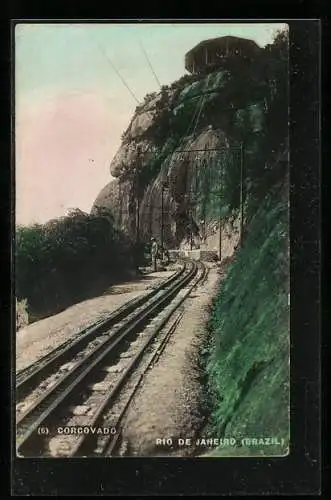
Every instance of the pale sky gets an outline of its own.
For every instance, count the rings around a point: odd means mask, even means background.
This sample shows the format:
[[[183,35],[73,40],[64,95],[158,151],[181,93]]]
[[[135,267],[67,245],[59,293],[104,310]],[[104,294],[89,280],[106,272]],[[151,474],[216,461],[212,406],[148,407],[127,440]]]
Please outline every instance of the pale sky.
[[[158,90],[158,85],[148,64],[140,44],[142,44],[162,85],[170,84],[185,74],[184,54],[202,40],[227,35],[235,35],[252,39],[262,47],[271,41],[276,30],[284,28],[284,24],[267,23],[261,24],[148,24],[137,23],[133,24],[29,24],[19,23],[15,30],[15,60],[16,222],[20,224],[43,222],[65,214],[69,208],[77,208],[89,212],[98,193],[111,179],[109,165],[121,142],[121,134],[127,127],[133,115],[137,103],[114,70],[112,63],[141,103],[146,94]]]

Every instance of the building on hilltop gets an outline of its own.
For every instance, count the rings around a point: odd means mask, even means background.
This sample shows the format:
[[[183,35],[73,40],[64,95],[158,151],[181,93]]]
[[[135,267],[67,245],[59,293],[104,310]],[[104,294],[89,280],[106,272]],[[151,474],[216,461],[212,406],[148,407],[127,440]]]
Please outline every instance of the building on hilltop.
[[[231,36],[225,36],[217,38],[203,41],[198,44],[185,55],[185,66],[186,70],[193,74],[206,73],[215,69],[229,66],[241,62],[250,63],[258,58],[262,50],[254,41],[247,39]]]

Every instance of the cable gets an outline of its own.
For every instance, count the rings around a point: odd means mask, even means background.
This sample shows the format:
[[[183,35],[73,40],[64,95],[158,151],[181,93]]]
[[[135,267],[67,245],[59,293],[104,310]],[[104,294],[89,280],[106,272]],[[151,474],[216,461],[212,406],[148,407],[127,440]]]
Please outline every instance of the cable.
[[[201,105],[205,96],[201,95],[199,100],[195,108],[195,110],[191,120],[187,129],[184,136],[182,138],[181,144],[189,134],[190,129],[196,118],[196,117],[199,113],[199,106],[201,109]]]
[[[132,32],[133,37],[135,38],[139,45],[141,49],[144,54],[146,60],[149,66],[158,85],[161,89],[161,85],[162,86],[157,76],[152,64],[144,47],[141,41],[138,36]]]
[[[113,63],[110,58],[104,50],[103,48],[98,41],[94,39],[93,42],[96,43],[102,53],[106,59],[110,64],[115,72],[132,96],[137,103],[138,104],[140,104],[139,100],[137,98],[124,79],[118,71]],[[88,36],[91,38],[92,38],[89,34]]]
[[[188,127],[179,144],[175,149],[179,149],[188,135],[193,123],[194,123],[195,120],[195,124],[192,133],[194,133],[196,129],[202,110],[204,104],[205,96],[206,95],[202,94],[199,101],[198,102],[194,111],[194,113]]]
[[[200,116],[204,105],[204,101],[206,97],[204,94],[202,97],[202,100],[199,112],[198,111],[198,116],[197,116],[194,128],[192,132],[193,133],[195,132]]]
[[[143,52],[151,70],[160,88],[161,88],[161,84],[158,78],[148,57],[146,50],[145,50],[143,45],[141,41],[138,39],[139,44]]]

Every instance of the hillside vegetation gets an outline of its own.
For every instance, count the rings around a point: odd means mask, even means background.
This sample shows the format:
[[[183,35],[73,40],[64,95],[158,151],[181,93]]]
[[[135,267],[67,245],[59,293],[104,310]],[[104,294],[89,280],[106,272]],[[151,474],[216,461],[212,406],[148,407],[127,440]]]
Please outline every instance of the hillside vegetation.
[[[246,190],[244,213],[245,219],[243,246],[237,249],[218,294],[214,301],[209,324],[210,337],[205,352],[205,366],[210,397],[211,417],[208,428],[212,436],[223,438],[234,438],[238,441],[236,447],[219,447],[206,456],[286,455],[289,450],[289,367],[290,358],[289,307],[289,239],[287,142],[288,130],[288,67],[287,60],[288,42],[286,33],[279,33],[267,51],[280,56],[273,59],[273,68],[267,71],[275,76],[268,83],[270,99],[263,116],[263,128],[258,137],[247,139],[251,145],[247,159],[248,183]],[[272,438],[276,440],[273,445],[242,446],[241,438]],[[282,160],[276,160],[278,154]]]
[[[126,274],[129,270],[134,268],[131,242],[116,229],[110,216],[94,215],[88,215],[78,210],[73,212],[68,216],[53,220],[45,224],[35,224],[31,226],[18,226],[16,230],[16,296],[19,301],[23,300],[28,309],[30,321],[56,312],[76,302],[90,297]]]
[[[244,225],[243,246],[237,250],[213,305],[209,326],[210,335],[205,351],[205,373],[210,396],[211,414],[209,429],[211,437],[228,437],[277,438],[281,444],[237,449],[219,448],[212,455],[287,454],[289,439],[289,354],[288,191],[288,36],[285,31],[276,35],[273,43],[261,50],[261,58],[249,68],[220,68],[207,75],[187,75],[171,85],[162,87],[160,93],[147,95],[144,102],[137,108],[129,126],[122,136],[122,144],[111,164],[111,172],[116,178],[105,187],[97,198],[90,216],[77,213],[51,223],[17,229],[17,299],[27,298],[29,309],[38,314],[83,299],[97,286],[117,278],[119,273],[133,268],[133,245],[137,232],[137,213],[139,208],[140,242],[148,241],[151,235],[161,238],[161,199],[164,216],[165,244],[178,248],[194,225],[198,234],[201,220],[211,223],[221,218],[224,223],[236,220],[243,200]],[[205,157],[197,159],[195,150],[207,149]],[[243,169],[243,199],[240,190],[242,165]],[[166,179],[167,185],[163,201],[163,184]],[[223,152],[212,155],[213,148]],[[194,193],[193,204],[189,197]]]
[[[229,268],[226,278],[214,303],[209,325],[212,336],[208,351],[207,370],[213,410],[210,426],[212,434],[221,437],[233,437],[239,440],[245,437],[277,437],[281,445],[254,447],[248,451],[252,454],[286,454],[289,443],[289,308],[288,302],[289,286],[289,275],[288,210],[287,203],[282,202],[274,192],[264,202],[250,224],[244,245]],[[230,449],[220,449],[215,454],[228,454]],[[245,455],[248,450],[241,450]]]

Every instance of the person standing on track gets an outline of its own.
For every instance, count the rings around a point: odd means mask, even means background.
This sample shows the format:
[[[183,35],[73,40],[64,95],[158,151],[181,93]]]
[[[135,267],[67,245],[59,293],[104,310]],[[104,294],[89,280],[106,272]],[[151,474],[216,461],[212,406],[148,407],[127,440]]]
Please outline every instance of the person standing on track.
[[[155,238],[153,236],[151,239],[152,244],[151,249],[152,267],[154,272],[156,272],[157,268],[156,261],[159,250],[158,244]]]

